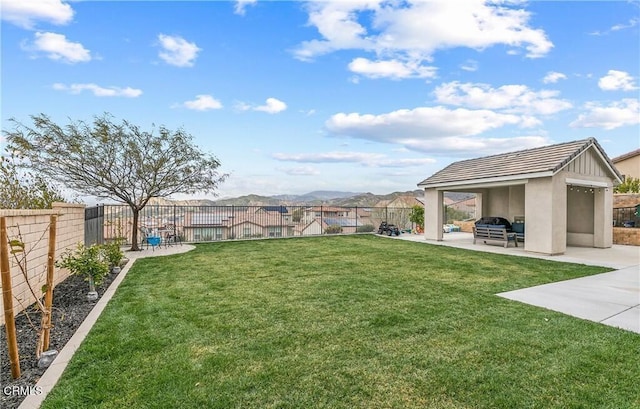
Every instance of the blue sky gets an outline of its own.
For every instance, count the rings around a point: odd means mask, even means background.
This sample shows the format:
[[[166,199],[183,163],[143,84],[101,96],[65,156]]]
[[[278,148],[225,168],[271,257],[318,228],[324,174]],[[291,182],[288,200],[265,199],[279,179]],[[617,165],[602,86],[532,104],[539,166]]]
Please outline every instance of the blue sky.
[[[185,129],[204,150],[214,153],[230,176],[218,192],[221,198],[253,193],[265,195],[298,194],[320,189],[380,193],[415,189],[417,183],[454,161],[595,136],[611,158],[640,148],[640,3],[636,1],[412,1],[196,1],[192,2],[1,0],[2,91],[2,127],[8,127],[10,117],[29,124],[29,115],[44,113],[63,125],[71,120],[89,120],[106,112],[150,130],[153,124]]]

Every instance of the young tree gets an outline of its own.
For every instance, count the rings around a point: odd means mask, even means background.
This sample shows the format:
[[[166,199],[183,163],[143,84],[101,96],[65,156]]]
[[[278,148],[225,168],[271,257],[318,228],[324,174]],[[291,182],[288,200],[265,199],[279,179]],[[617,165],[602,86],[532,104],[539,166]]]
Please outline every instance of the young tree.
[[[60,191],[53,185],[47,182],[43,176],[38,173],[20,170],[20,165],[21,159],[13,152],[7,151],[4,155],[0,156],[0,208],[5,209],[44,209],[51,208],[52,202],[62,202],[66,200]]]
[[[218,173],[220,163],[216,157],[200,150],[193,142],[193,137],[182,129],[171,131],[163,126],[155,127],[151,132],[143,131],[137,126],[125,120],[117,124],[109,113],[94,117],[92,124],[82,121],[72,121],[66,127],[61,127],[44,114],[32,116],[33,126],[27,126],[13,119],[14,130],[3,132],[10,149],[19,152],[26,160],[26,166],[33,171],[52,179],[77,192],[101,198],[108,198],[128,205],[133,212],[132,241],[131,250],[139,250],[138,239],[138,223],[139,213],[152,197],[165,197],[178,193],[214,192],[227,175]]]
[[[622,184],[619,185],[614,188],[614,193],[640,193],[640,178],[635,178],[627,176],[624,180]]]
[[[411,210],[411,213],[409,217],[409,220],[414,223],[422,230],[424,229],[424,206],[414,205]]]

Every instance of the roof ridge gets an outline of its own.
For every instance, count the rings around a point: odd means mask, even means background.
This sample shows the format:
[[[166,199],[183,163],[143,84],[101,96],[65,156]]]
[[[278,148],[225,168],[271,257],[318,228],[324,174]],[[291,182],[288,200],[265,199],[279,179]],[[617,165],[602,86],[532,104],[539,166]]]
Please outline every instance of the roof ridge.
[[[510,154],[515,154],[527,152],[544,148],[550,148],[570,144],[575,144],[580,142],[584,142],[586,144],[591,142],[596,141],[594,137],[590,137],[584,139],[572,141],[556,143],[554,144],[546,145],[514,151],[509,151],[501,153],[490,155],[473,158],[460,160],[452,163],[459,163],[469,161],[495,157],[502,156]]]
[[[553,168],[553,173],[555,173],[561,169],[569,163],[575,158],[581,154],[587,149],[594,144],[598,145],[599,151],[604,152],[601,147],[593,137],[591,137],[584,140],[585,142],[580,148],[576,150],[570,155]],[[583,140],[574,141],[575,144]]]

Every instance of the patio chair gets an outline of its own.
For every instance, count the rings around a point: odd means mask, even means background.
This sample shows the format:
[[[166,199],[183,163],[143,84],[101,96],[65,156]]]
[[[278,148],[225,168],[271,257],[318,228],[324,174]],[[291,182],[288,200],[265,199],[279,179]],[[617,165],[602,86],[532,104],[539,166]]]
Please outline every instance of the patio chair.
[[[162,242],[165,246],[179,243],[182,244],[175,225],[167,225],[163,227],[158,232]]]
[[[155,235],[154,236],[152,230],[144,226],[139,228],[141,242],[141,246],[146,245],[147,250],[150,244],[153,252],[156,247],[160,245],[161,240],[160,236]]]
[[[516,221],[515,220],[513,224],[512,222],[512,233],[516,233],[516,237],[517,241],[519,241],[524,242],[525,238],[524,236],[525,230],[525,226],[524,222]]]

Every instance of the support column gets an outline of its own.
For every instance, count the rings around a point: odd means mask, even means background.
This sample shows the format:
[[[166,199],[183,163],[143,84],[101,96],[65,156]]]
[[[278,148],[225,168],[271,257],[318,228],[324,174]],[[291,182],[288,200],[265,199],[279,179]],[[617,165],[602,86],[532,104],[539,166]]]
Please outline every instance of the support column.
[[[476,220],[481,218],[484,214],[483,207],[483,203],[484,193],[480,192],[476,192],[475,203],[475,218]]]
[[[612,247],[613,241],[613,191],[612,187],[605,188],[594,189],[594,247],[599,248],[608,248]]]
[[[424,230],[425,239],[430,240],[443,241],[443,235],[443,192],[435,189],[425,189],[425,232]]]
[[[566,185],[563,180],[556,180],[552,177],[547,178],[531,179],[525,186],[525,223],[526,233],[525,250],[549,255],[562,254],[566,251],[566,234],[567,229],[566,216],[567,208]]]

